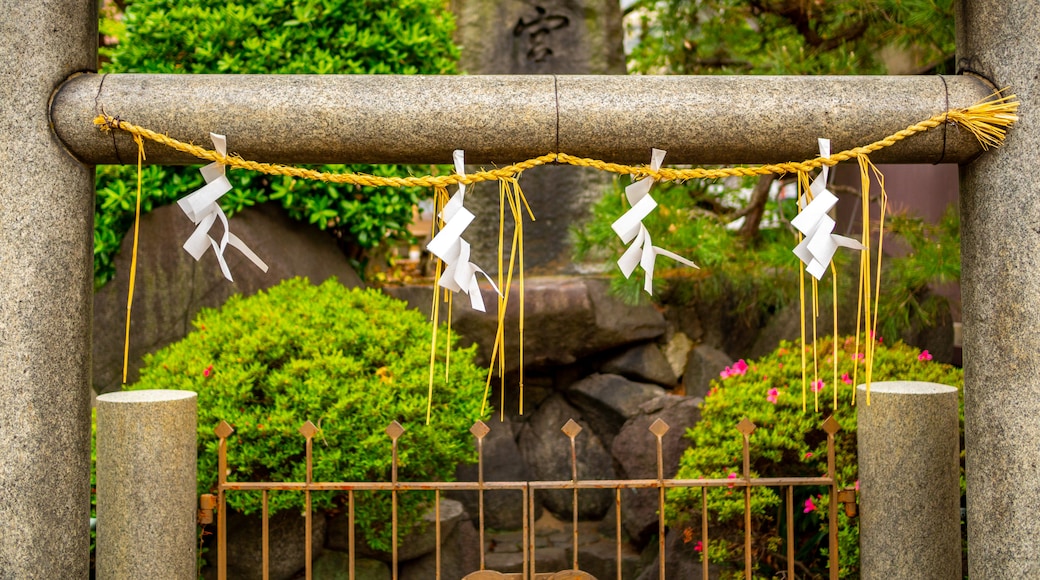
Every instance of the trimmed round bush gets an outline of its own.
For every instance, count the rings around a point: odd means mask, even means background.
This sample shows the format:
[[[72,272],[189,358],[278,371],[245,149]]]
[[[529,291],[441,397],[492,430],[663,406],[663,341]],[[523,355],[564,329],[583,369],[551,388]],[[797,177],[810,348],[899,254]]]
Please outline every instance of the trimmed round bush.
[[[832,414],[842,428],[836,435],[836,473],[839,489],[857,486],[856,410],[851,401],[855,386],[864,382],[865,365],[862,359],[855,360],[855,337],[839,338],[839,408],[833,409],[833,342],[829,337],[818,341],[818,378],[824,382],[817,405],[812,385],[814,381],[812,346],[807,347],[806,407],[803,412],[802,357],[797,343],[784,342],[771,354],[749,362],[741,361],[724,371],[704,399],[701,421],[686,433],[693,443],[683,456],[676,478],[716,478],[741,477],[743,440],[736,426],[745,416],[757,426],[750,439],[750,465],[752,477],[814,477],[827,474],[827,435],[820,425]],[[743,578],[744,556],[744,494],[740,488],[708,488],[709,546],[701,546],[701,490],[677,488],[669,491],[668,515],[672,526],[681,529],[688,541],[684,547],[697,561],[706,551],[711,562],[721,566],[724,578]],[[794,520],[796,569],[807,577],[827,577],[829,487],[794,487]],[[755,578],[772,578],[786,567],[786,519],[781,488],[755,487],[751,495],[753,558]],[[927,353],[899,343],[877,345],[871,381],[926,381],[963,388],[963,371],[931,360]],[[839,548],[840,578],[859,578],[858,519],[850,519],[839,509]],[[963,406],[960,425],[963,437]],[[866,403],[859,397],[857,405]]]
[[[228,440],[229,481],[305,481],[305,440],[298,430],[308,420],[319,428],[313,443],[313,481],[391,481],[391,442],[385,430],[394,419],[407,430],[399,441],[399,480],[408,481],[450,480],[458,463],[476,460],[469,429],[481,416],[485,372],[473,364],[475,347],[453,350],[446,380],[444,330],[440,331],[431,422],[426,424],[432,325],[421,313],[375,290],[347,289],[334,279],[317,286],[297,277],[250,297],[234,296],[220,309],[200,311],[190,335],[146,358],[137,389],[182,389],[198,392],[199,492],[210,493],[217,482],[217,439],[213,430],[223,419],[236,430]],[[356,522],[373,549],[389,549],[390,493],[356,493]],[[400,493],[400,518],[404,534],[432,496],[423,492]],[[270,513],[304,509],[303,492],[272,492],[269,498]],[[260,493],[230,492],[227,496],[228,507],[245,514],[260,513]],[[346,493],[312,493],[313,509],[336,510],[346,503]]]

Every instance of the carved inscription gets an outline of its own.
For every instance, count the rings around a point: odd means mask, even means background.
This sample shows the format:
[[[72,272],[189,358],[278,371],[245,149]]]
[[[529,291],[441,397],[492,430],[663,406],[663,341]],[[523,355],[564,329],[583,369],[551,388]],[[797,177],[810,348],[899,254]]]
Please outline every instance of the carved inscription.
[[[538,63],[544,62],[554,53],[549,43],[549,35],[554,31],[569,27],[570,21],[566,15],[551,13],[542,6],[535,6],[536,15],[529,19],[521,17],[518,21],[513,31],[514,37],[526,37],[528,48],[526,55],[528,60]]]

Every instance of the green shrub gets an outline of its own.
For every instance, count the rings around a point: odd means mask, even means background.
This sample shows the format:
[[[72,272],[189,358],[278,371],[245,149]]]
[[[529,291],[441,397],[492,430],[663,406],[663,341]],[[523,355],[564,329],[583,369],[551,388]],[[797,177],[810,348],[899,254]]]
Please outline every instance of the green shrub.
[[[739,477],[742,469],[742,437],[735,427],[745,416],[757,426],[749,441],[752,477],[813,477],[827,473],[826,433],[819,426],[831,413],[842,427],[836,436],[836,467],[839,490],[857,484],[856,413],[850,402],[854,385],[840,379],[839,407],[832,409],[832,342],[829,338],[819,341],[820,378],[824,384],[817,413],[811,387],[807,395],[807,412],[802,411],[802,366],[799,345],[785,342],[773,353],[747,364],[746,370],[715,381],[702,406],[702,418],[687,434],[694,444],[683,456],[677,478],[728,478],[732,472]],[[751,495],[752,531],[756,577],[771,578],[786,567],[786,525],[780,488],[754,488]],[[727,577],[743,577],[743,494],[739,489],[711,488],[708,494],[710,560],[723,566]],[[813,577],[826,577],[828,487],[796,487],[794,491],[796,557],[799,570],[809,570]],[[872,381],[900,380],[933,382],[963,388],[962,370],[928,360],[920,351],[898,343],[879,345],[875,353]],[[701,489],[676,489],[669,493],[669,516],[674,525],[687,527],[691,538],[700,538]],[[859,573],[858,520],[848,518],[839,510],[839,552],[842,578],[857,578]],[[853,375],[854,337],[839,340],[839,376]],[[863,383],[864,362],[860,361],[855,383]],[[808,354],[809,382],[813,381],[811,346]],[[810,498],[815,509],[803,513]],[[770,401],[771,389],[775,389],[776,403]]]
[[[107,60],[101,72],[150,73],[454,74],[458,51],[452,40],[455,21],[443,0],[375,0],[357,3],[347,0],[309,0],[294,2],[283,0],[226,1],[204,0],[135,0],[126,7],[124,23],[103,18],[102,29],[118,36],[118,44],[102,51]],[[228,175],[235,187],[220,200],[228,214],[267,200],[280,200],[293,218],[330,230],[342,240],[352,257],[363,263],[364,252],[389,239],[407,239],[412,206],[423,190],[344,186],[234,171]],[[112,260],[132,223],[137,168],[123,165],[98,171],[95,225],[95,287],[99,287],[113,276]],[[144,208],[167,204],[201,186],[203,181],[196,168],[153,167],[146,170]],[[399,166],[333,166],[324,166],[327,171],[353,171],[385,176],[428,173],[428,169]],[[230,147],[234,151],[234,135],[229,135]]]
[[[417,311],[406,308],[404,303],[373,290],[348,290],[333,279],[315,287],[303,279],[293,279],[251,297],[234,296],[219,310],[203,310],[194,321],[195,330],[185,338],[146,358],[140,381],[131,388],[183,389],[198,392],[199,493],[210,493],[217,481],[217,440],[213,429],[223,419],[236,430],[228,441],[229,481],[305,481],[305,441],[298,429],[308,419],[321,429],[313,445],[313,481],[390,481],[391,447],[385,428],[395,419],[407,430],[399,442],[399,479],[422,481],[451,479],[458,463],[476,460],[469,429],[480,416],[485,374],[473,364],[474,347],[452,352],[449,375],[445,382],[444,349],[440,348],[431,424],[425,425],[432,325]],[[389,493],[357,494],[356,522],[373,548],[389,548]],[[417,491],[400,495],[402,529],[416,520],[428,496]],[[246,514],[260,512],[260,494],[232,491],[227,497],[229,507]],[[298,491],[271,494],[270,513],[302,509],[304,498]],[[346,493],[313,493],[314,509],[338,509]]]

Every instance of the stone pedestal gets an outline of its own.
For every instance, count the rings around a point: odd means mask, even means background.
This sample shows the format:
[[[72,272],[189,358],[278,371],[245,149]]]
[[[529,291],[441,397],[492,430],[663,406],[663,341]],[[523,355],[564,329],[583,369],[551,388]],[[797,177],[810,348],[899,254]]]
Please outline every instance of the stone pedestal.
[[[98,580],[133,578],[162,578],[172,580],[192,580],[196,577],[197,513],[196,484],[196,460],[197,396],[195,392],[172,390],[143,390],[111,393],[97,397],[97,517],[96,568]]]
[[[941,580],[961,578],[958,392],[954,387],[922,382],[879,382],[871,384],[871,405],[866,405],[865,385],[858,386],[857,406],[860,495],[860,551],[861,575],[864,580],[930,579]]]

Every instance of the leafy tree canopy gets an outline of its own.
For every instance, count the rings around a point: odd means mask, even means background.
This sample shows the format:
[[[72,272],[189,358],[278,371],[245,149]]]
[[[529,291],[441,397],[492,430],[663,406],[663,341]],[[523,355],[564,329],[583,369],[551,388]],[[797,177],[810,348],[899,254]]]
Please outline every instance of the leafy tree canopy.
[[[887,64],[897,52],[914,64],[899,72],[918,72],[942,62],[954,53],[954,8],[951,0],[639,0],[627,8],[638,42],[630,54],[629,70],[646,73],[708,74],[881,74],[892,71]]]

